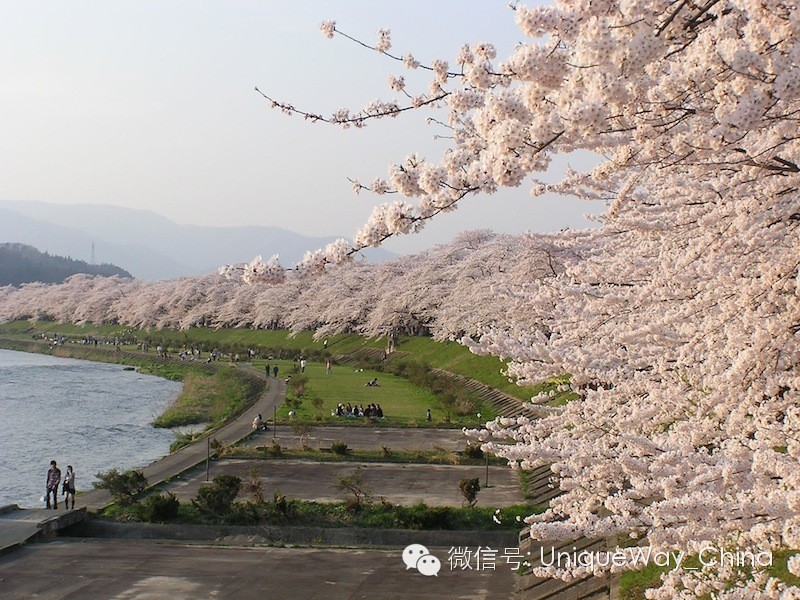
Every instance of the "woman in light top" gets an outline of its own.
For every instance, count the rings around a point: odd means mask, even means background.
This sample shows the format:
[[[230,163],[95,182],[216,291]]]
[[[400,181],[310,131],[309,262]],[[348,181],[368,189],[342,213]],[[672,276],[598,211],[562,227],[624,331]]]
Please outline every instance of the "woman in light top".
[[[70,509],[75,507],[75,494],[76,490],[75,481],[75,475],[72,465],[67,466],[63,481],[62,491],[65,496],[65,508]],[[70,498],[71,499],[71,508],[70,506]]]

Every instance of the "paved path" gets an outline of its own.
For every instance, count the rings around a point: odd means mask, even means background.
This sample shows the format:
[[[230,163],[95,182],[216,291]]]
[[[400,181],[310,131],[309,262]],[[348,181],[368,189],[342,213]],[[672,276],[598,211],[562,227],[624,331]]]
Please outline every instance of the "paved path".
[[[341,501],[345,496],[333,486],[339,478],[360,468],[366,485],[375,498],[382,497],[393,503],[407,505],[423,502],[432,506],[461,506],[463,498],[458,489],[458,480],[468,477],[478,477],[483,488],[486,471],[483,465],[431,465],[391,463],[321,462],[298,460],[248,460],[226,459],[214,463],[210,478],[222,474],[236,475],[246,482],[248,468],[254,465],[258,466],[266,497],[271,498],[275,490],[279,490],[289,498],[325,502]],[[479,505],[500,507],[524,503],[518,474],[505,466],[491,466],[489,474],[490,487],[482,489],[478,496]],[[205,471],[198,469],[166,484],[164,488],[174,493],[183,502],[196,497],[199,487],[205,483]]]
[[[52,600],[87,598],[95,599],[140,600],[162,598],[173,600],[197,600],[201,598],[260,600],[271,598],[293,598],[328,600],[382,599],[405,600],[507,599],[511,597],[516,576],[498,553],[494,569],[450,570],[448,548],[427,549],[442,562],[438,576],[426,577],[415,569],[406,569],[400,550],[353,550],[256,547],[251,548],[103,540],[77,541],[70,540],[27,546],[10,556],[0,557],[0,597]]]
[[[62,509],[51,510],[39,508],[35,509],[21,509],[16,505],[7,505],[0,508],[0,555],[22,545],[40,538],[45,534],[68,526],[81,521],[86,518],[86,509],[66,510],[62,502]]]
[[[328,427],[313,427],[309,439],[309,446],[314,449],[329,448],[334,441],[344,441],[350,449],[369,450],[380,450],[384,446],[394,450],[411,450],[430,451],[440,449],[448,451],[463,451],[468,441],[460,429],[416,428],[389,428],[356,426]],[[291,427],[278,425],[274,433],[270,422],[267,431],[260,431],[247,440],[244,445],[253,447],[260,446],[270,446],[274,440],[282,447],[297,448],[301,446],[299,437],[293,433]]]
[[[283,380],[270,377],[268,389],[253,406],[231,422],[213,431],[198,442],[187,446],[152,463],[142,470],[151,485],[159,484],[206,461],[208,450],[208,440],[212,438],[226,444],[237,443],[252,432],[252,420],[258,414],[272,414],[273,407],[280,405],[285,396],[286,386]],[[91,510],[101,509],[111,502],[110,496],[106,490],[91,490],[77,496],[76,503],[80,506],[85,506]]]

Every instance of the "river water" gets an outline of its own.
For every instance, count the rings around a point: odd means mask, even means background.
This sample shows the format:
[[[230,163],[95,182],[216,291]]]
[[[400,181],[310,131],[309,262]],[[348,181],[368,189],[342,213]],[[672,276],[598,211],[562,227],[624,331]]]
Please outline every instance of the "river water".
[[[90,489],[96,472],[116,468],[122,470],[143,467],[166,454],[176,435],[170,430],[153,428],[150,424],[180,392],[181,384],[156,377],[125,370],[124,366],[10,351],[0,349],[0,506],[12,503],[25,507],[40,506],[39,499],[44,493],[46,473],[51,460],[56,460],[63,474],[68,464],[75,470],[78,489]]]

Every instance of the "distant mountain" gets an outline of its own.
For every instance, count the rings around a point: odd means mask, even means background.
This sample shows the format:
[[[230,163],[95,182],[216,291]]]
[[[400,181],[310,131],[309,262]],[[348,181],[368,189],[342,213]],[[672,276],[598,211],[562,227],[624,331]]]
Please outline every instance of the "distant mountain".
[[[93,242],[98,259],[122,265],[137,277],[145,279],[164,279],[212,272],[226,264],[248,262],[261,253],[266,259],[273,254],[279,254],[282,264],[290,265],[300,260],[306,251],[316,249],[333,241],[335,237],[306,237],[278,227],[208,227],[177,224],[153,212],[106,205],[62,205],[38,202],[18,202],[0,201],[0,242],[17,242],[29,244],[50,252],[89,259]],[[363,253],[371,263],[394,258],[394,254],[384,250],[370,248]]]
[[[0,286],[9,285],[17,286],[28,282],[60,283],[70,276],[80,273],[107,276],[115,275],[128,278],[133,277],[130,273],[114,265],[108,264],[92,265],[82,261],[60,256],[53,256],[42,252],[31,246],[18,243],[1,243],[0,248]]]

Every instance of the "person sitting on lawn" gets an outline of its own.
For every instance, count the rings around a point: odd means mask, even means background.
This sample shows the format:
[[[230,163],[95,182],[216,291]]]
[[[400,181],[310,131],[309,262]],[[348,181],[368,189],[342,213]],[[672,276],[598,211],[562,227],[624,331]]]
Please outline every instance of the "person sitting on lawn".
[[[378,381],[377,377],[372,378],[369,382],[365,383],[365,386],[373,387],[377,387],[378,385]]]

